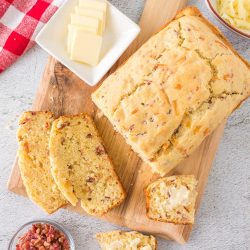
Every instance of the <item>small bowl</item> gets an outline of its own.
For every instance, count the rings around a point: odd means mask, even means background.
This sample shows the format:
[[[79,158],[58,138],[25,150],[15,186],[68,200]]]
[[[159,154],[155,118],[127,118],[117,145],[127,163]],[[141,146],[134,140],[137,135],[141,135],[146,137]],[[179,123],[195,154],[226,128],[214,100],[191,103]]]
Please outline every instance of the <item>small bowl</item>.
[[[103,42],[100,62],[95,66],[89,66],[86,64],[79,63],[71,60],[67,52],[67,32],[68,28],[67,26],[70,22],[70,15],[74,10],[74,8],[77,4],[78,0],[67,0],[53,16],[49,21],[42,29],[37,36],[35,40],[42,48],[67,67],[79,77],[91,86],[96,85],[128,47],[140,32],[140,27],[121,12],[118,9],[108,2],[107,17],[107,21],[105,31],[103,35]]]
[[[54,221],[45,219],[40,219],[42,220],[34,220],[24,224],[25,225],[21,226],[13,236],[10,241],[8,248],[8,250],[16,250],[16,246],[20,237],[24,235],[31,227],[34,224],[40,223],[43,224],[49,224],[63,233],[64,233],[69,242],[70,250],[75,250],[75,246],[73,238],[68,230],[58,223]]]
[[[232,25],[222,18],[217,9],[217,0],[206,0],[206,3],[208,8],[214,15],[217,19],[219,21],[226,27],[232,31],[243,37],[250,39],[250,31],[238,28],[238,27]]]

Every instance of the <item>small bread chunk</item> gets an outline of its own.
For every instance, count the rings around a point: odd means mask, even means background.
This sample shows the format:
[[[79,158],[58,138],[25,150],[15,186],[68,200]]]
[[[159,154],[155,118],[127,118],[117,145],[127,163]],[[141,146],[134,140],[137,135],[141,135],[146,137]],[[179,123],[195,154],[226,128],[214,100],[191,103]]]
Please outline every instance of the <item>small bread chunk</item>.
[[[111,231],[111,232],[100,233],[96,234],[96,238],[101,247],[102,250],[152,250],[156,250],[157,248],[157,242],[154,236],[147,236],[140,233],[134,231],[130,232],[115,231]]]
[[[105,151],[93,121],[88,115],[82,114],[74,116],[62,116],[53,122],[50,140],[50,157],[52,168],[52,174],[60,190],[71,204],[75,206],[80,198],[82,208],[88,213],[94,215],[101,215],[121,203],[125,197],[124,191],[115,172],[112,164],[108,156]]]
[[[195,204],[197,193],[196,191],[197,181],[193,175],[177,175],[163,178],[156,181],[152,183],[145,189],[146,199],[147,216],[151,219],[159,221],[172,223],[179,224],[194,224]]]
[[[20,126],[17,135],[19,145],[18,154],[18,162],[22,179],[28,195],[31,200],[33,201],[49,214],[55,211],[67,203],[54,181],[50,170],[49,151],[49,139],[51,127],[54,117],[52,113],[48,112],[38,112],[28,111],[22,115],[19,121]]]

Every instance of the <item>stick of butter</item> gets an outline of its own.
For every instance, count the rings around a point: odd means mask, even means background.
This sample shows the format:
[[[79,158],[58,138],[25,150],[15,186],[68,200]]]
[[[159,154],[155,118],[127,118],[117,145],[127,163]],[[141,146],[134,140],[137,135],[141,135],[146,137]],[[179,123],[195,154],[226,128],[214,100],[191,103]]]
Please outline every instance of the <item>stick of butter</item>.
[[[85,16],[79,15],[72,13],[71,16],[71,24],[76,25],[87,27],[90,27],[98,30],[98,34],[101,34],[101,29],[100,20],[98,18],[94,18]]]
[[[107,2],[106,0],[102,1],[96,0],[79,0],[79,6],[82,7],[92,8],[104,11],[106,14],[107,6]]]
[[[76,29],[73,33],[71,48],[70,58],[73,60],[84,63],[94,66],[98,64],[102,45],[102,36],[97,35],[78,29]]]
[[[100,22],[101,28],[101,32],[103,33],[105,29],[105,25],[106,13],[104,11],[92,8],[84,8],[76,6],[75,8],[75,12],[76,14],[85,16],[94,18],[98,18]]]
[[[74,34],[75,30],[79,29],[80,30],[92,33],[97,35],[98,33],[98,29],[96,29],[92,27],[87,26],[83,26],[68,24],[68,32],[67,49],[67,50],[70,55],[71,50],[73,34]]]

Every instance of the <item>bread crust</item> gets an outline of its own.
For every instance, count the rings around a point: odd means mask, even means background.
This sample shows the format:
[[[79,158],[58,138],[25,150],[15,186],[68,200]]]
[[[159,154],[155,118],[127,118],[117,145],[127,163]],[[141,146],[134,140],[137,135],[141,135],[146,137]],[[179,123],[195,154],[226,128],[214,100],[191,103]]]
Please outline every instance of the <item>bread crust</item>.
[[[176,17],[177,19],[183,16],[191,15],[192,16],[197,16],[202,18],[201,21],[205,23],[207,26],[211,28],[216,35],[224,41],[224,42],[239,59],[244,62],[244,63],[250,70],[250,63],[235,50],[233,46],[220,30],[214,24],[204,17],[197,7],[193,6],[190,6],[179,12]],[[250,97],[250,91],[249,94],[246,98],[242,100],[234,110],[238,109],[244,101]]]
[[[116,131],[123,135],[126,141],[139,156],[145,162],[152,167],[153,171],[163,176],[193,152],[207,136],[211,134],[242,102],[250,96],[250,88],[248,82],[249,63],[244,59],[237,52],[217,28],[203,17],[199,10],[194,7],[188,7],[177,14],[175,18],[166,24],[136,52],[113,74],[106,79],[101,86],[92,95],[92,99],[114,126]],[[228,59],[231,63],[231,67],[225,67]],[[242,67],[241,71],[237,70],[237,65]],[[190,127],[185,123],[189,119]],[[155,118],[151,124],[151,117]],[[224,104],[227,108],[223,110]],[[191,140],[186,139],[191,136]],[[147,105],[148,110],[144,109]],[[138,101],[143,99],[142,103]]]
[[[201,17],[201,21],[207,25],[214,33],[215,34],[224,41],[229,48],[233,51],[236,56],[242,60],[249,69],[250,69],[250,63],[246,60],[236,51],[232,45],[219,29],[212,23],[205,18],[202,14],[197,7],[191,6],[190,6],[180,11],[174,19],[175,20],[181,18],[179,17],[188,16],[194,16]]]
[[[154,248],[151,250],[157,250],[158,248],[158,243],[156,239],[153,235],[145,235],[139,232],[135,231],[125,231],[115,230],[113,231],[105,232],[101,233],[97,233],[95,236],[96,240],[97,240],[101,247],[105,240],[106,239],[113,236],[114,237],[113,239],[114,241],[114,238],[119,241],[122,238],[127,237],[128,242],[135,234],[138,238],[142,240],[143,239],[148,238],[150,239],[148,243],[144,242]],[[150,241],[154,240],[153,241],[153,242]],[[119,237],[120,235],[120,239]],[[106,245],[105,247],[107,247]]]

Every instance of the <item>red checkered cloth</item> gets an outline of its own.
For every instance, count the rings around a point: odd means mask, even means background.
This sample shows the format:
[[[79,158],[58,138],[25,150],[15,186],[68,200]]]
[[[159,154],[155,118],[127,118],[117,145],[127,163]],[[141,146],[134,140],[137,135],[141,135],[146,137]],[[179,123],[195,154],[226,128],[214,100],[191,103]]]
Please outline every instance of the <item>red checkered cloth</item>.
[[[38,33],[43,26],[51,17],[55,12],[64,0],[0,0],[0,73],[2,72],[11,65],[22,55],[35,44],[35,38]]]

